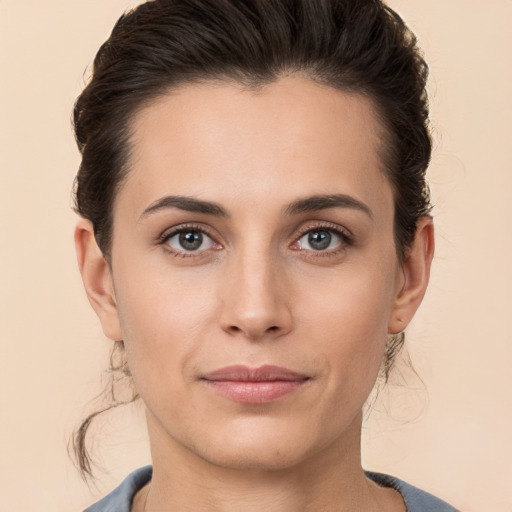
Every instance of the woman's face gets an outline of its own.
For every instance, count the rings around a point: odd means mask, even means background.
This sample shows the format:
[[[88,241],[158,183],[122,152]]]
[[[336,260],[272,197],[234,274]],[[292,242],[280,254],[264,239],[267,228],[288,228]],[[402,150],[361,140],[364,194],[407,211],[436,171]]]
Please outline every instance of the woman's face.
[[[234,468],[283,468],[299,463],[329,447],[356,438],[360,429],[360,412],[378,373],[388,332],[397,332],[409,318],[399,307],[406,281],[404,270],[397,260],[393,234],[394,203],[391,186],[382,171],[379,150],[379,128],[368,99],[315,84],[304,78],[286,77],[257,91],[243,90],[238,84],[216,83],[184,86],[150,104],[134,119],[130,170],[115,199],[112,253],[113,308],[100,314],[107,336],[124,340],[129,364],[138,391],[146,405],[150,435],[159,452],[179,449],[219,465]]]

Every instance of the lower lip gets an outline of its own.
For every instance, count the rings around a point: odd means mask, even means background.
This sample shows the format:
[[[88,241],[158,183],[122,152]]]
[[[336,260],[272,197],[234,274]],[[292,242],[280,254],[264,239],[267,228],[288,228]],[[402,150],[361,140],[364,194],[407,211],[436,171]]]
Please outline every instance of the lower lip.
[[[295,391],[304,384],[307,380],[281,381],[221,381],[214,381],[206,380],[205,382],[218,393],[237,402],[257,404],[263,404],[272,402],[289,394]]]

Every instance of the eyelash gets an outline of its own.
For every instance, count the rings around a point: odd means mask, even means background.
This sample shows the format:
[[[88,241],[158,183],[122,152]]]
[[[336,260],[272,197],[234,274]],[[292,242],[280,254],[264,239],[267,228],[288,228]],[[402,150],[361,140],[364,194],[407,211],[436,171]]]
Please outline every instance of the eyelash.
[[[295,240],[294,244],[298,243],[299,240],[309,233],[313,232],[324,231],[335,235],[341,239],[340,247],[335,249],[314,251],[306,250],[312,254],[312,257],[334,257],[338,256],[353,244],[353,239],[351,234],[345,229],[335,224],[321,222],[315,224],[309,225],[301,229],[295,236]]]
[[[309,251],[316,257],[330,257],[337,256],[353,244],[352,236],[344,229],[337,225],[323,222],[302,228],[299,232],[295,234],[293,244],[297,244],[299,240],[309,233],[317,231],[324,231],[335,235],[340,238],[341,242],[340,247],[333,250],[321,250],[315,251],[304,249],[305,250],[298,249],[297,252]],[[207,252],[207,250],[195,251],[177,251],[173,249],[168,245],[168,241],[173,237],[181,233],[196,231],[205,235],[222,248],[221,244],[216,241],[214,236],[203,226],[192,224],[185,224],[171,230],[164,231],[158,238],[157,243],[165,247],[168,252],[175,257],[187,258],[200,256]]]
[[[208,237],[217,245],[222,245],[217,243],[214,236],[203,226],[192,224],[185,224],[173,229],[165,231],[158,237],[158,245],[163,246],[167,252],[175,257],[182,258],[203,256],[206,250],[198,251],[189,251],[191,252],[184,251],[180,252],[175,250],[168,245],[168,241],[173,237],[181,233],[185,233],[194,231],[199,232]]]

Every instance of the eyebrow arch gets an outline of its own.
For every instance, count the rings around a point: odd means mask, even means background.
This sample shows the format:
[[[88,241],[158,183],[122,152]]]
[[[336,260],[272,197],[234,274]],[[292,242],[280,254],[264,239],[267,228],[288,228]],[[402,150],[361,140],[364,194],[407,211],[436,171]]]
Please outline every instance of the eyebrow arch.
[[[139,221],[154,212],[168,208],[175,208],[186,211],[218,216],[227,217],[229,213],[222,207],[215,203],[185,196],[170,195],[161,198],[155,201],[144,210],[139,218]]]
[[[358,210],[364,213],[373,219],[373,214],[370,208],[364,203],[346,194],[334,194],[332,195],[317,195],[295,201],[286,208],[286,213],[290,215],[297,215],[297,214],[339,207],[344,208]]]

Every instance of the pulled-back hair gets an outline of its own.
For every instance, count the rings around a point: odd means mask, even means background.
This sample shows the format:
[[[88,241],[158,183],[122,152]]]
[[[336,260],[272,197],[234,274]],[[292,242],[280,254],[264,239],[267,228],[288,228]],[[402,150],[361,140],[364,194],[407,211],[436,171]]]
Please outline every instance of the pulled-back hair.
[[[113,205],[117,191],[127,172],[130,153],[130,126],[135,114],[150,102],[177,87],[196,82],[216,80],[234,81],[248,88],[261,87],[291,73],[297,72],[317,83],[366,96],[371,100],[382,128],[382,167],[393,188],[395,212],[394,233],[397,256],[402,262],[414,238],[418,220],[429,213],[431,208],[425,175],[431,154],[426,87],[428,68],[417,47],[416,38],[397,14],[379,0],[152,0],[126,13],[118,20],[109,38],[101,47],[96,56],[90,81],[76,101],[74,112],[75,135],[82,159],[75,183],[75,208],[80,215],[92,222],[96,239],[107,260],[110,254],[113,224]],[[82,423],[75,436],[75,449],[82,474],[91,474],[90,461],[85,446],[85,432],[96,412]],[[389,338],[381,372],[386,381],[395,356],[403,344],[403,334]],[[117,365],[128,376],[129,372],[122,358]],[[123,353],[122,341],[117,341],[114,349]]]

